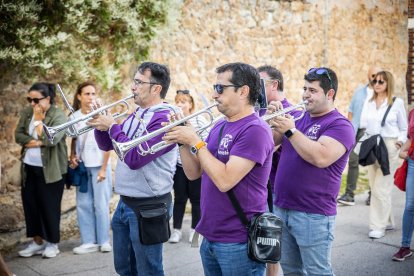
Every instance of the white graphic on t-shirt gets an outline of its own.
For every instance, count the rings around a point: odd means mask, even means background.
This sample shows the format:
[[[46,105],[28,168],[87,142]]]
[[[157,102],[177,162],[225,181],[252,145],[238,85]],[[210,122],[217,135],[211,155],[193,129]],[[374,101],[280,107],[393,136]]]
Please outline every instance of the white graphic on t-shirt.
[[[229,155],[228,147],[230,142],[231,142],[233,138],[231,134],[227,134],[221,139],[220,144],[218,151],[218,154],[223,155]]]
[[[313,140],[317,140],[318,138],[318,136],[317,135],[321,127],[322,126],[318,124],[314,124],[313,126],[309,128],[306,134],[306,136]]]

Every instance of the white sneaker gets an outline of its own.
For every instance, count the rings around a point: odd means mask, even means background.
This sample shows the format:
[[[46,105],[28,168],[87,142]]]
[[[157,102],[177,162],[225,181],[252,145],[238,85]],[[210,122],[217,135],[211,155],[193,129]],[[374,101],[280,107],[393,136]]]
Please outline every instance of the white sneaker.
[[[376,230],[371,230],[369,233],[369,238],[375,239],[379,239],[385,236],[385,232],[384,231]]]
[[[109,242],[105,242],[107,243],[102,244],[100,248],[100,251],[103,252],[110,252],[112,251],[112,247],[110,243]]]
[[[42,255],[43,258],[53,258],[57,256],[60,252],[58,248],[58,245],[53,243],[47,243],[46,247]]]
[[[178,229],[174,229],[169,240],[170,243],[177,243],[181,240],[182,236],[182,234],[180,230]]]
[[[74,248],[73,251],[74,254],[85,254],[89,253],[96,252],[100,249],[99,248],[98,244],[88,243],[86,243]]]
[[[24,257],[30,257],[34,255],[41,255],[43,252],[46,246],[46,244],[44,241],[43,244],[39,245],[32,241],[26,248],[18,252],[19,256]]]

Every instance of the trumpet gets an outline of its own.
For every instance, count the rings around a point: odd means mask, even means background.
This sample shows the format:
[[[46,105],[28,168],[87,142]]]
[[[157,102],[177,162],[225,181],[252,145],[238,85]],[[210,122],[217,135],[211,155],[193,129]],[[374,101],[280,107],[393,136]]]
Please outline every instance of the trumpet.
[[[262,119],[267,122],[268,122],[276,117],[284,115],[292,111],[297,110],[301,110],[301,112],[299,116],[293,118],[294,122],[295,121],[302,118],[303,117],[306,110],[306,104],[309,102],[306,100],[296,105],[290,106],[282,110],[269,114],[262,116]]]
[[[113,138],[112,141],[114,150],[118,156],[121,161],[124,161],[126,155],[132,148],[138,147],[137,152],[142,156],[149,154],[153,154],[171,145],[163,141],[162,141],[150,147],[147,146],[147,149],[144,149],[143,144],[147,144],[147,141],[177,126],[181,125],[185,123],[190,119],[198,116],[205,113],[209,116],[210,121],[206,124],[196,130],[198,134],[210,127],[214,121],[214,117],[210,109],[217,106],[218,104],[217,102],[201,110],[179,120],[173,122],[168,125],[150,133],[127,142],[116,142]]]
[[[67,130],[68,136],[73,137],[83,134],[93,129],[93,127],[87,126],[78,130],[73,126],[82,121],[90,120],[95,116],[119,104],[124,103],[127,108],[125,112],[121,113],[117,113],[112,117],[116,118],[126,115],[129,109],[129,105],[126,101],[134,97],[134,95],[129,95],[131,96],[126,97],[111,104],[106,105],[99,108],[95,110],[84,116],[75,119],[70,121],[54,127],[49,127],[43,124],[43,130],[48,138],[48,139],[53,145],[53,141],[56,134],[64,130]],[[66,129],[71,128],[69,130]]]

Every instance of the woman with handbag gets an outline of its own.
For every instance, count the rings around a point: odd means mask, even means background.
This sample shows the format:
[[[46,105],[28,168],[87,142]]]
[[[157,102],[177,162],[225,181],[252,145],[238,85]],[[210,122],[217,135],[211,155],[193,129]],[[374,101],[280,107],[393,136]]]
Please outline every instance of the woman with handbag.
[[[370,230],[369,237],[375,239],[381,238],[385,235],[385,231],[394,228],[394,219],[392,214],[391,195],[393,186],[393,176],[398,164],[398,154],[401,147],[406,140],[407,132],[407,123],[405,107],[402,99],[394,97],[394,79],[391,73],[387,71],[378,72],[372,82],[372,86],[374,90],[373,96],[365,102],[361,116],[360,128],[365,128],[367,135],[371,136],[379,134],[384,142],[386,148],[388,160],[382,160],[383,163],[388,161],[387,168],[391,174],[384,175],[384,164],[379,164],[378,161],[371,165],[367,166],[368,170],[368,177],[371,190],[371,199],[369,223]]]
[[[70,167],[75,168],[79,166],[84,166],[87,176],[87,184],[76,187],[76,204],[78,221],[81,239],[82,244],[72,250],[76,254],[84,254],[98,251],[105,252],[109,252],[113,249],[110,243],[109,231],[110,227],[109,203],[112,191],[112,185],[110,159],[110,152],[104,152],[99,149],[94,137],[93,131],[89,131],[73,139],[71,144]],[[71,120],[86,115],[90,110],[91,103],[96,100],[96,88],[93,82],[88,81],[80,84],[77,88],[73,103],[73,108],[76,112],[71,115]],[[85,121],[75,124],[75,129],[79,130],[86,126]]]
[[[22,146],[22,185],[21,190],[22,200],[25,217],[27,237],[32,237],[33,241],[24,249],[17,253],[22,257],[29,257],[40,254],[45,258],[52,258],[59,254],[58,244],[60,239],[61,202],[64,186],[63,176],[67,170],[67,151],[64,132],[58,133],[55,137],[53,145],[48,139],[43,130],[43,125],[56,126],[66,122],[65,113],[54,105],[55,93],[55,85],[48,83],[36,83],[30,87],[27,99],[30,106],[23,109],[15,133],[15,141]]]
[[[402,228],[402,238],[401,247],[398,252],[394,254],[392,259],[395,261],[404,261],[408,257],[412,256],[412,251],[410,250],[410,246],[413,234],[414,228],[414,157],[413,148],[414,146],[412,142],[414,138],[414,109],[412,109],[409,114],[408,121],[409,121],[408,128],[408,138],[406,142],[401,149],[399,156],[403,159],[407,160],[408,164],[406,182],[406,202],[403,215]]]

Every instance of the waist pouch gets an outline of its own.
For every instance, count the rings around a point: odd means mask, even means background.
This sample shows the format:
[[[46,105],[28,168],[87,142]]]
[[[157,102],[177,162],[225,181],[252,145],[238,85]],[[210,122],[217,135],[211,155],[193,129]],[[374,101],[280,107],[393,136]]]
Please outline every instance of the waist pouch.
[[[171,233],[169,223],[168,205],[170,207],[172,200],[171,192],[160,197],[142,198],[134,198],[125,196],[121,196],[124,203],[133,210],[137,217],[138,223],[139,237],[141,244],[148,245],[162,243],[168,241]]]

